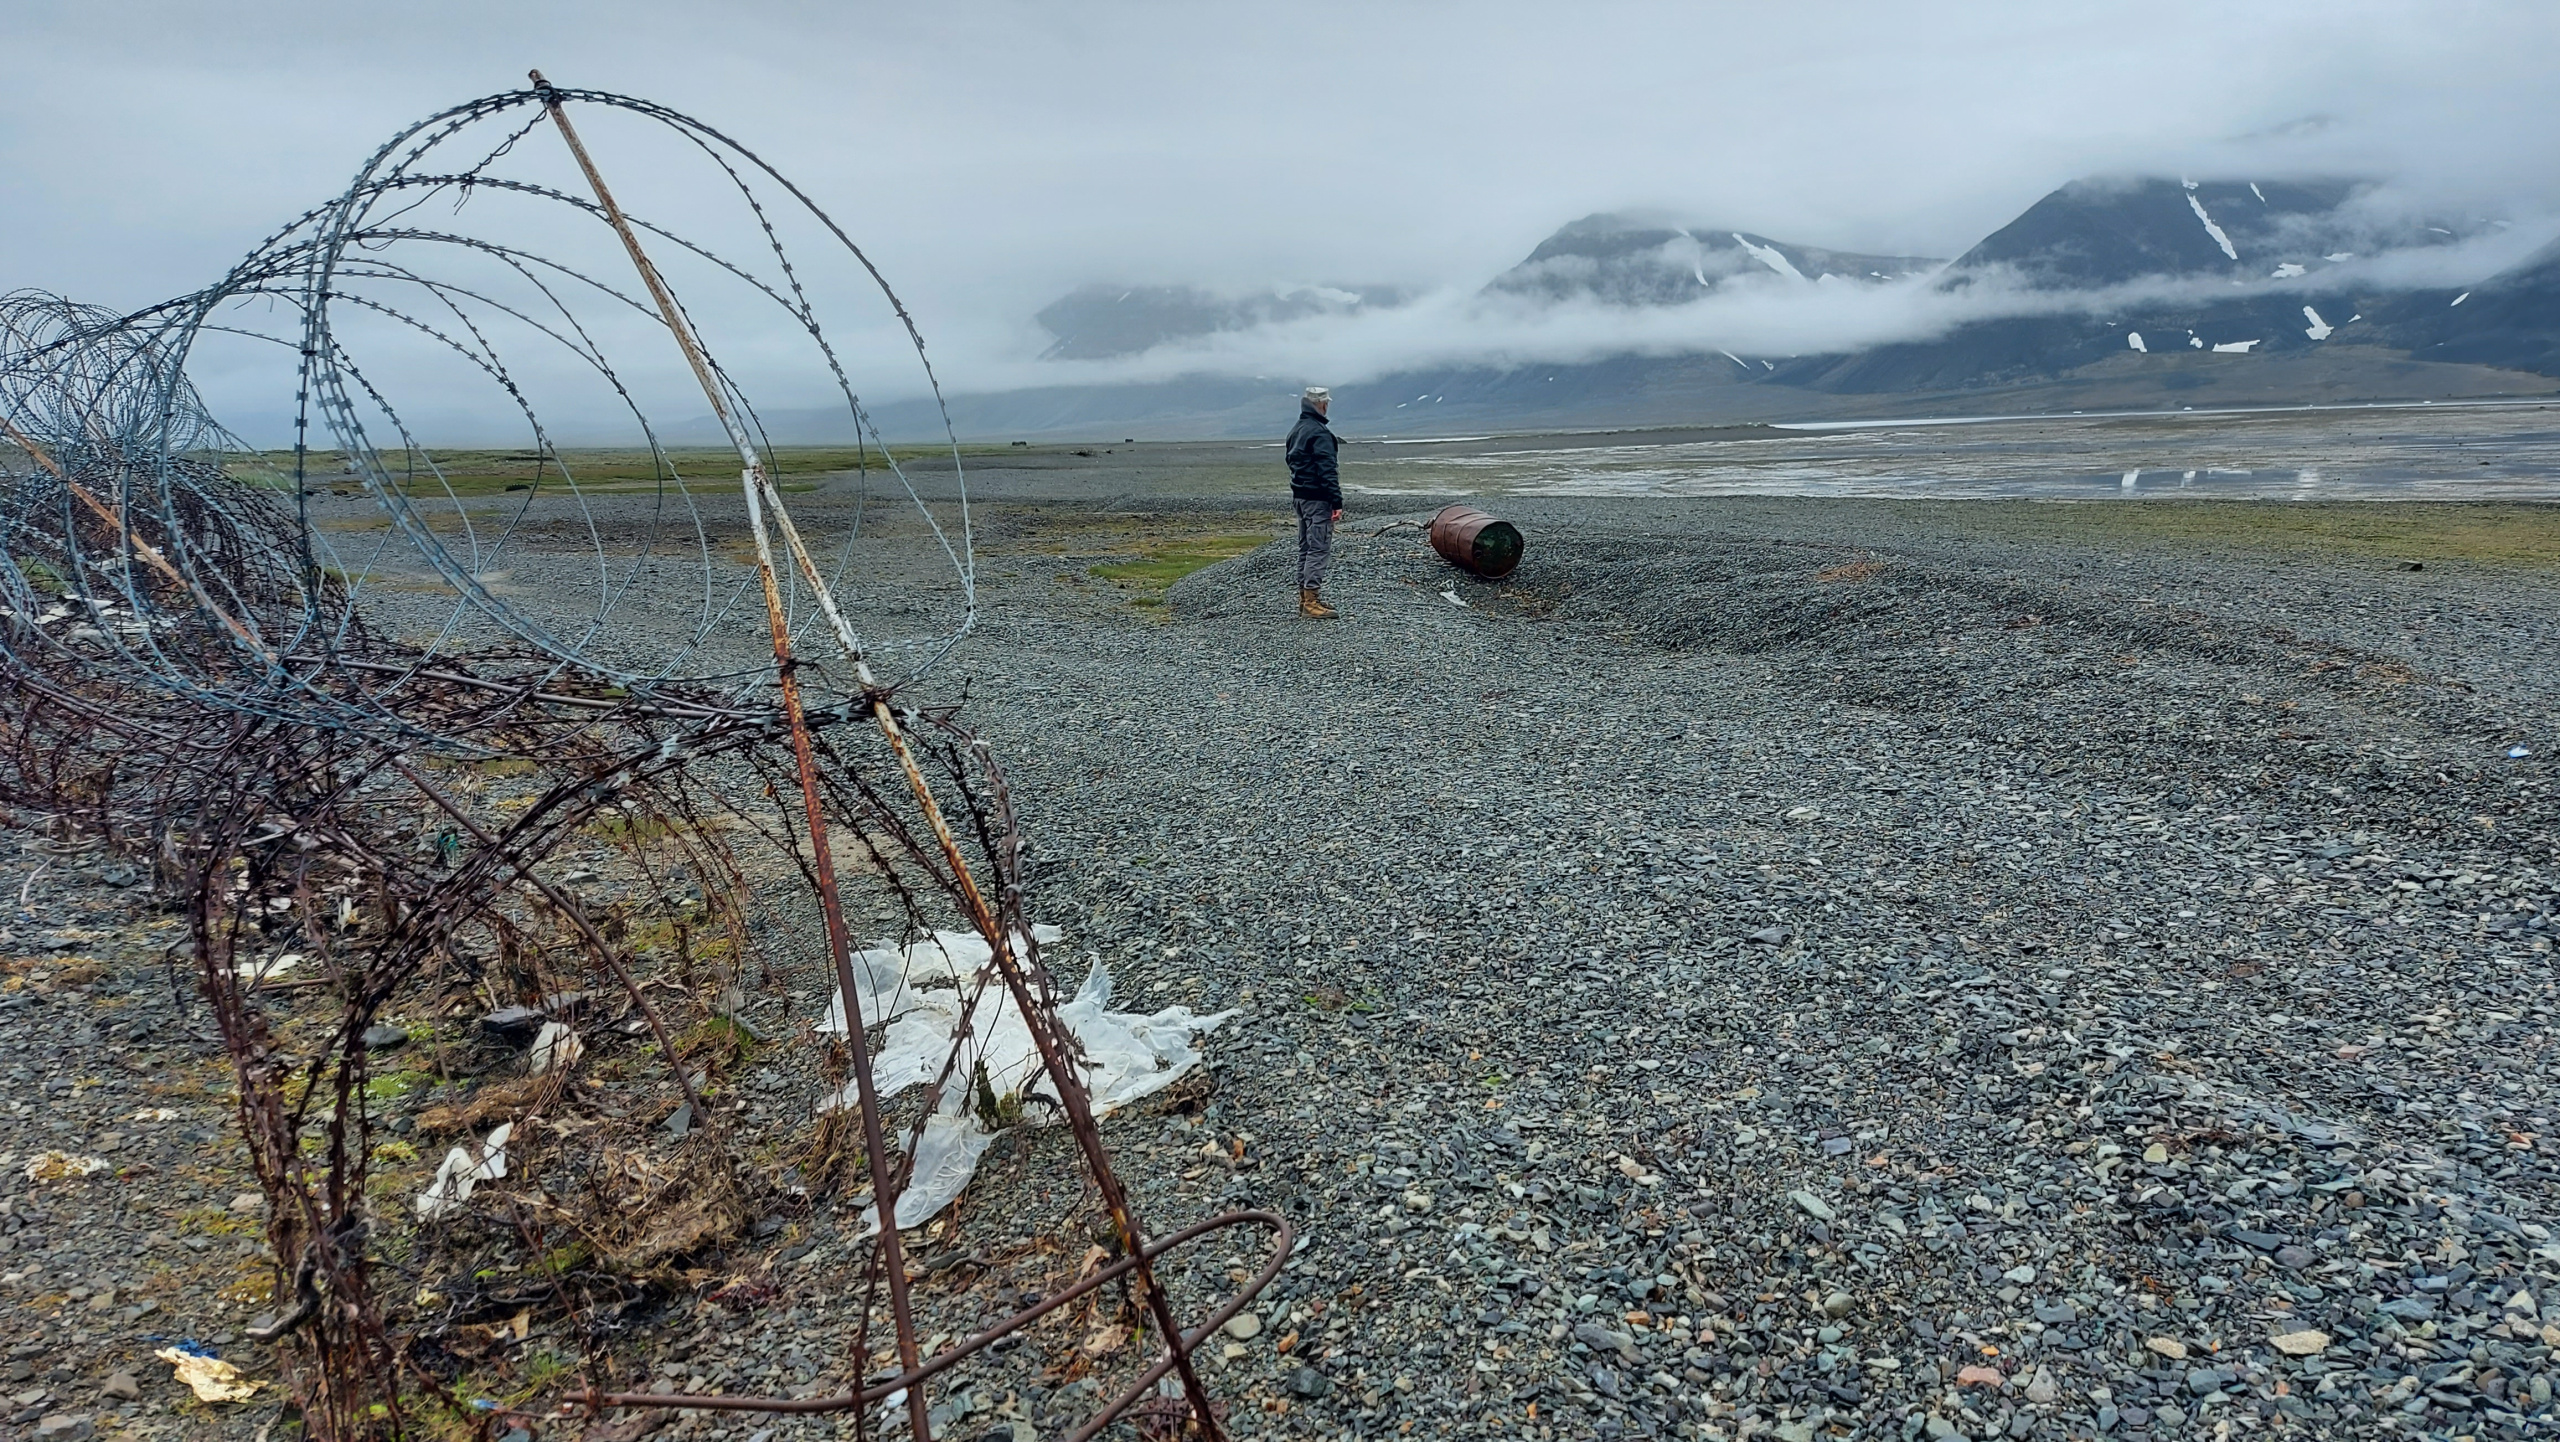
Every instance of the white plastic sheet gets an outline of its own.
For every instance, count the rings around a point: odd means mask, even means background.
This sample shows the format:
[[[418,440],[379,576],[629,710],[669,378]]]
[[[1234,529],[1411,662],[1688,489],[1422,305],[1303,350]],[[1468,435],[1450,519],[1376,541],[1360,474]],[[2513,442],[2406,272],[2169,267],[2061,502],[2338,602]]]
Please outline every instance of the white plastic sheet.
[[[998,1133],[983,1128],[962,1099],[964,1089],[955,1088],[950,1102],[927,1119],[917,1142],[911,1179],[894,1208],[901,1231],[920,1226],[955,1200],[973,1177],[976,1166]],[[876,1213],[867,1216],[863,1235],[877,1230]]]
[[[568,1025],[556,1021],[546,1021],[542,1025],[529,1052],[528,1067],[530,1073],[539,1074],[574,1064],[584,1053],[583,1042]]]
[[[858,954],[854,968],[862,1017],[871,1024],[887,1023],[881,1048],[872,1059],[873,1086],[884,1099],[940,1077],[958,1036],[959,1056],[944,1094],[918,1139],[913,1175],[895,1210],[901,1230],[928,1221],[961,1193],[994,1135],[975,1109],[979,1072],[998,1099],[1057,1098],[1015,999],[999,978],[987,976],[965,1036],[960,1036],[964,988],[976,989],[992,955],[982,938],[970,933],[939,933],[900,950],[880,946]],[[1113,1011],[1111,975],[1098,963],[1072,999],[1059,1006],[1058,1017],[1084,1052],[1084,1083],[1099,1116],[1167,1087],[1200,1064],[1197,1040],[1235,1015],[1233,1011],[1202,1015],[1177,1005],[1148,1015]],[[1035,1102],[1019,1111],[1025,1122],[1050,1125],[1064,1119],[1059,1109]],[[840,996],[819,1029],[841,1035],[846,1028]],[[849,1083],[828,1105],[853,1106],[858,1092]],[[1033,936],[1044,945],[1060,938],[1055,928],[1036,927]]]
[[[457,1213],[480,1181],[505,1178],[507,1172],[504,1149],[512,1133],[512,1121],[493,1130],[484,1142],[460,1145],[449,1150],[436,1175],[415,1202],[418,1215],[427,1221]]]

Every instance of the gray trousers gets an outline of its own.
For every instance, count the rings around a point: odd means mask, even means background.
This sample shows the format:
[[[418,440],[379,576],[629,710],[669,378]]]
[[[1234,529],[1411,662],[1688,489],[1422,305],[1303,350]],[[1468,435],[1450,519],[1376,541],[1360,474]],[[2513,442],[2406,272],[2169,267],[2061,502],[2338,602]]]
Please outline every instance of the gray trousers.
[[[1329,559],[1334,527],[1334,505],[1320,498],[1293,495],[1300,531],[1299,584],[1304,591],[1320,589],[1324,581]]]

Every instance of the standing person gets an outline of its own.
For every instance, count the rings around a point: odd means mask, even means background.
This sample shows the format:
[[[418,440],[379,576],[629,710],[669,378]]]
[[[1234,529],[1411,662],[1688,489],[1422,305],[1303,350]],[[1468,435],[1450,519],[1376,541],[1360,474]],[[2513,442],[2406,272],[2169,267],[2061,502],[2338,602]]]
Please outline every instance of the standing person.
[[[1342,498],[1338,479],[1337,442],[1328,425],[1329,390],[1311,385],[1303,393],[1300,417],[1290,433],[1284,450],[1294,503],[1300,524],[1299,595],[1301,615],[1313,619],[1335,619],[1339,612],[1325,603],[1320,594],[1327,567],[1334,524],[1341,518]]]

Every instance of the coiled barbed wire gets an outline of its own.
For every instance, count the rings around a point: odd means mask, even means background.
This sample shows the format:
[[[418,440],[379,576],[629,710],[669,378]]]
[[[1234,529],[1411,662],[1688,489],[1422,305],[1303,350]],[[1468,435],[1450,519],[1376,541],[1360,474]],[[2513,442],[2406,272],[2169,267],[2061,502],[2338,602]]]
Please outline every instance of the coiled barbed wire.
[[[407,1358],[364,1247],[373,1124],[364,1036],[392,999],[467,981],[488,996],[616,995],[702,1126],[677,1168],[643,1189],[735,1221],[757,1188],[686,1067],[682,1024],[732,1020],[753,958],[823,951],[850,1026],[811,1063],[859,1094],[860,1146],[820,1138],[820,1150],[863,1159],[882,1230],[863,1249],[848,1391],[815,1399],[618,1393],[591,1353],[582,1405],[853,1412],[902,1403],[917,1442],[931,1436],[926,1383],[987,1344],[1112,1281],[1154,1346],[1078,1435],[1091,1436],[1163,1381],[1204,1437],[1220,1429],[1189,1354],[1279,1271],[1294,1235],[1276,1214],[1228,1212],[1151,1243],[1110,1163],[1022,892],[1022,840],[993,754],[948,711],[902,699],[976,624],[975,565],[959,443],[939,409],[954,489],[938,499],[908,473],[862,401],[835,316],[860,293],[881,307],[940,409],[940,387],[908,310],[844,229],[769,164],[709,126],[646,100],[539,84],[441,111],[383,144],[340,195],[266,237],[213,286],[126,314],[22,290],[0,301],[0,801],[149,855],[187,910],[199,981],[233,1062],[241,1126],[268,1208],[287,1374],[312,1436],[406,1435]],[[838,856],[866,879],[871,914],[918,934],[957,923],[992,954],[965,986],[968,1016],[993,986],[1030,1034],[1121,1257],[996,1326],[928,1357],[895,1222],[924,1115],[896,1149],[871,1077]],[[825,573],[780,504],[776,411],[749,395],[826,394],[825,416],[851,437],[855,508]],[[546,1166],[606,1198],[638,1165],[605,1145],[606,1119],[541,1132],[556,1086],[520,1113],[518,1218],[581,1223],[535,1176]],[[563,111],[572,103],[714,176],[725,211],[679,178],[656,187],[687,224],[613,203]],[[1153,1268],[1176,1244],[1236,1225],[1274,1233],[1272,1259],[1199,1326],[1182,1328]],[[214,419],[204,385],[260,394],[240,362],[291,381],[290,445],[261,449]],[[865,563],[865,499],[878,473],[941,576]],[[616,840],[639,896],[605,908],[574,893],[554,862],[599,834]],[[280,1018],[257,995],[260,979],[290,945],[328,988],[317,1017]],[[677,1015],[650,1000],[630,922],[675,927]],[[585,172],[593,200],[554,183],[521,144],[548,116]],[[706,401],[730,445],[699,467],[680,442]],[[697,979],[683,931],[718,927],[728,958]],[[964,1018],[933,1088],[968,1084]],[[514,449],[438,446],[500,418]],[[624,476],[590,439],[616,434],[642,473]],[[869,1323],[883,1293],[894,1344],[877,1349]],[[449,781],[426,762],[510,767]],[[477,777],[522,777],[501,805]],[[647,297],[605,277],[635,267]],[[663,385],[678,352],[695,375]]]
[[[510,652],[522,685],[571,673],[644,696],[675,682],[722,689],[743,704],[772,681],[771,663],[728,643],[757,631],[752,577],[721,561],[714,542],[735,475],[693,470],[640,393],[646,386],[605,338],[661,324],[645,298],[534,245],[611,241],[600,205],[531,174],[520,140],[543,118],[543,94],[526,89],[459,105],[402,130],[367,160],[346,190],[260,242],[214,286],[122,316],[31,291],[0,298],[0,463],[11,479],[0,517],[0,591],[13,615],[0,637],[11,665],[36,671],[104,666],[204,705],[324,726],[416,729],[396,695],[445,654]],[[925,624],[863,637],[865,653],[907,679],[929,672],[974,625],[976,600],[965,482],[946,410],[942,433],[958,485],[943,514],[926,501],[872,420],[783,228],[796,219],[886,305],[938,405],[940,387],[908,310],[842,228],[767,162],[709,126],[652,102],[582,89],[554,95],[635,118],[708,166],[755,246],[744,260],[643,214],[630,223],[694,269],[689,316],[725,392],[770,458],[773,437],[718,345],[723,328],[769,348],[778,310],[852,440],[859,495],[881,473],[940,549],[955,595]],[[486,388],[477,426],[499,416],[520,432],[523,480],[487,497],[438,450],[388,375],[436,360]],[[213,337],[262,340],[295,359],[292,448],[259,452],[212,419],[187,373]],[[580,448],[564,446],[536,396],[547,389],[587,405],[571,424],[592,431],[609,405],[645,457],[645,490],[582,482]],[[551,569],[534,598],[493,585],[533,517],[565,494],[591,562],[583,583]],[[422,580],[452,593],[452,606],[430,624],[407,603],[408,665],[363,665],[367,591],[414,593]],[[683,619],[616,628],[636,597],[690,596]],[[377,529],[356,531],[329,498],[354,486],[374,503]],[[861,508],[839,544],[834,580],[862,589],[852,561]],[[784,577],[795,630],[808,620],[804,588]],[[672,351],[624,345],[645,370]],[[422,212],[443,200],[457,215],[427,225]],[[913,605],[872,618],[913,623]]]

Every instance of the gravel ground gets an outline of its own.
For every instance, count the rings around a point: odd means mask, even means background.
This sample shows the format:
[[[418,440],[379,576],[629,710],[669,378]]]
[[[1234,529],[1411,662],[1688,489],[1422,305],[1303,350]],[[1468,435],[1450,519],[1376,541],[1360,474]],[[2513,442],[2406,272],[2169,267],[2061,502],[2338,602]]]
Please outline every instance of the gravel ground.
[[[1998,524],[2002,505],[1512,500],[1530,560],[1503,586],[1459,578],[1401,528],[1347,543],[1333,589],[1344,623],[1300,622],[1281,547],[1201,570],[1143,609],[1038,538],[1040,504],[989,540],[990,620],[961,662],[1037,843],[1037,910],[1143,1003],[1243,1008],[1211,1046],[1211,1083],[1108,1129],[1155,1230],[1239,1204],[1288,1212],[1307,1240],[1251,1322],[1207,1350],[1238,1436],[1943,1437],[2523,1435],[2546,1425],[2560,1317],[2552,1141],[2554,576],[2548,569],[2389,562],[2118,537],[2100,542]],[[241,1269],[214,1066],[171,1008],[150,918],[95,858],[61,857],[8,932],[6,1267],[17,1422],[76,1413],[170,1435],[244,1434],[272,1408],[174,1414],[148,1338],[229,1330],[205,1286]],[[840,1215],[820,1213],[769,1239],[780,1294],[764,1308],[673,1307],[627,1360],[680,1384],[815,1386],[841,1347]],[[1073,1264],[1031,1255],[1078,1202],[1036,1191],[1059,1140],[1042,1132],[988,1166],[960,1227],[931,1246],[992,1259],[925,1284],[948,1315],[993,1314],[997,1281]],[[1091,1401],[1038,1338],[937,1396],[955,1438],[1053,1437]],[[647,1418],[666,1437],[836,1436],[841,1423]],[[30,1182],[25,1158],[45,1148],[111,1156],[124,1175]],[[1157,501],[1147,525],[1233,529],[1241,503]],[[1186,1296],[1250,1251],[1198,1257]],[[139,1399],[101,1391],[131,1369]]]

